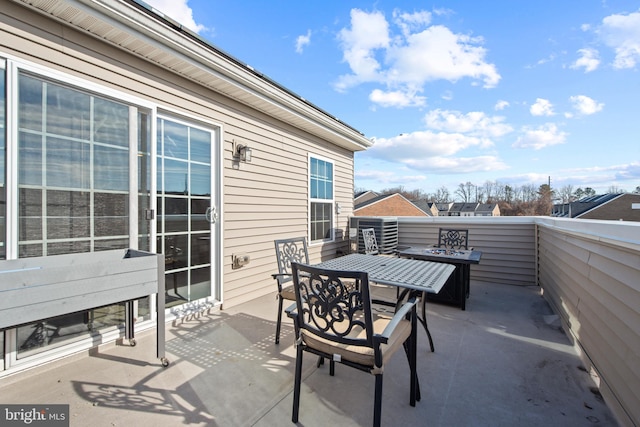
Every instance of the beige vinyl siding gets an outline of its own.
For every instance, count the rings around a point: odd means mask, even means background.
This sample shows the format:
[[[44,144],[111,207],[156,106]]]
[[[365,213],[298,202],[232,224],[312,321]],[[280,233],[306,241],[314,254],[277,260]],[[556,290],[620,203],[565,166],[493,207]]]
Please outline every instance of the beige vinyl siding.
[[[562,317],[565,327],[600,376],[600,389],[608,404],[617,414],[624,425],[633,425],[632,420],[640,420],[640,351],[640,245],[629,240],[633,231],[640,232],[640,224],[633,224],[634,230],[624,230],[617,221],[561,220],[548,220],[538,226],[538,239],[540,262],[540,285],[544,290],[545,297]],[[572,227],[577,224],[588,225],[588,230]]]
[[[271,277],[276,268],[273,240],[279,238],[308,235],[308,152],[334,161],[335,199],[343,208],[336,227],[342,230],[338,235],[346,236],[347,218],[352,209],[353,173],[353,153],[211,90],[183,77],[122,50],[11,2],[3,1],[0,13],[0,54],[5,53],[41,65],[47,69],[103,86],[157,105],[159,112],[197,120],[205,125],[222,129],[224,158],[222,164],[224,188],[223,201],[223,248],[224,306],[229,307],[275,291],[275,283]],[[337,250],[346,248],[346,241],[310,246],[312,261],[334,256]],[[252,163],[238,163],[232,156],[232,140],[249,146],[253,151]],[[242,269],[232,270],[232,254],[247,253],[252,261]]]
[[[429,246],[436,245],[438,241],[438,233],[440,228],[457,228],[469,230],[468,245],[482,252],[481,264],[471,265],[471,279],[480,281],[524,285],[531,285],[536,283],[535,242],[535,228],[531,219],[525,219],[514,217],[436,217],[432,218],[416,217],[398,217],[399,227],[399,245],[406,246]]]

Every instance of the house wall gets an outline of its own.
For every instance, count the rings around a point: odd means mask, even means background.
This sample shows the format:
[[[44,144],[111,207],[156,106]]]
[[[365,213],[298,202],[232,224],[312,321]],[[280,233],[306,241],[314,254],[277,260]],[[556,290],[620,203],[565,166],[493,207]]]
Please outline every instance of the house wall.
[[[45,68],[103,86],[157,105],[157,109],[196,119],[206,125],[221,126],[223,137],[222,179],[224,183],[223,206],[223,234],[222,251],[225,307],[229,307],[275,291],[275,283],[270,275],[276,268],[273,240],[277,238],[308,235],[308,153],[334,161],[335,199],[343,207],[336,224],[338,238],[336,242],[309,246],[312,262],[335,255],[336,251],[347,246],[346,233],[348,216],[352,213],[353,177],[353,153],[255,110],[144,60],[14,3],[2,0],[0,12],[0,53],[41,65]],[[231,150],[234,139],[252,147],[253,157],[251,163],[239,163],[233,159]],[[232,269],[232,254],[245,253],[251,257],[251,263],[239,269]]]
[[[636,221],[640,222],[640,209],[632,209],[632,203],[640,203],[640,195],[634,194],[625,194],[617,198],[579,216],[580,219],[590,219],[613,220]]]
[[[424,217],[428,215],[411,203],[411,202],[399,195],[394,195],[369,205],[358,209],[353,213],[357,216],[415,216]]]
[[[469,230],[468,245],[483,252],[480,264],[470,266],[471,279],[485,282],[525,285],[536,284],[535,228],[532,219],[528,217],[484,217],[476,216],[472,217],[398,218],[399,235],[398,246],[432,246],[437,244],[438,240],[439,228],[460,228]]]
[[[600,383],[600,391],[622,425],[635,426],[640,425],[640,323],[640,225],[627,222],[556,219],[545,219],[538,222],[537,232],[539,261],[539,282],[545,297],[561,317],[566,331],[581,351],[583,361],[597,373]]]

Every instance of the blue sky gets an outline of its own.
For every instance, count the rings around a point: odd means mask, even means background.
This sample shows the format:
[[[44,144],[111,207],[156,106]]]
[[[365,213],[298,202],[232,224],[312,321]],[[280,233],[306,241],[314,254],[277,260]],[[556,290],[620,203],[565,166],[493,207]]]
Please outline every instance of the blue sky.
[[[605,192],[611,187],[632,192],[640,183],[640,2],[619,0],[455,1],[315,1],[147,0],[150,5],[192,29],[218,47],[374,139],[374,147],[355,155],[355,188],[377,190],[399,187],[431,193],[444,186],[453,193],[460,183],[470,182],[479,186],[488,181],[517,186],[546,184],[550,176],[554,190],[567,185]]]

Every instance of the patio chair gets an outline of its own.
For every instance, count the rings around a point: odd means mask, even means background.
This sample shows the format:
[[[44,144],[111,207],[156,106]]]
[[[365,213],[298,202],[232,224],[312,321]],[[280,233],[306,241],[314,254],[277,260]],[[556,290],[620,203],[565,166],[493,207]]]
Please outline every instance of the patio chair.
[[[377,242],[374,228],[367,228],[362,230],[364,245],[364,250],[365,254],[372,255],[379,255],[379,248]]]
[[[292,263],[296,262],[308,264],[309,260],[306,237],[298,237],[294,238],[274,240],[276,256],[278,267],[278,273],[271,275],[277,281],[278,292],[277,296],[278,300],[278,310],[275,339],[275,343],[279,344],[283,306],[284,300],[295,301],[295,294],[293,288],[293,279],[291,267]]]
[[[437,247],[441,248],[454,249],[468,249],[468,229],[451,229],[439,228],[438,242]]]
[[[468,229],[456,229],[440,228],[438,235],[438,244],[433,246],[440,248],[453,249],[468,249]],[[420,311],[421,315],[419,319],[423,326],[428,336],[431,351],[434,352],[434,346],[432,338],[427,325],[426,312],[427,295],[424,291],[421,298],[421,304]],[[448,280],[454,280],[453,275]],[[466,290],[468,296],[469,289]]]
[[[410,372],[410,403],[413,407],[420,398],[420,394],[416,366],[416,298],[412,298],[402,304],[391,319],[386,316],[378,317],[373,310],[369,288],[368,274],[364,272],[325,270],[303,264],[293,263],[292,267],[296,305],[287,309],[288,315],[294,319],[296,338],[296,361],[292,421],[297,424],[299,416],[300,397],[303,357],[305,351],[330,360],[330,375],[334,374],[335,362],[375,375],[375,392],[373,426],[379,426],[381,421],[382,393],[384,366],[392,355],[403,345],[409,362]],[[345,282],[358,282],[357,288],[350,288]]]

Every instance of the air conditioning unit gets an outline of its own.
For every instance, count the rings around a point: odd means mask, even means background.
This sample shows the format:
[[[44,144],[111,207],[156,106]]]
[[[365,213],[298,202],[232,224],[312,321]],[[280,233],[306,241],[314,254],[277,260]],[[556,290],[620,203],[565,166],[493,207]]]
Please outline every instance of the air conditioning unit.
[[[349,234],[352,252],[364,253],[364,242],[361,229],[374,228],[380,254],[395,254],[398,242],[398,222],[397,217],[365,217],[356,216],[350,218]]]

